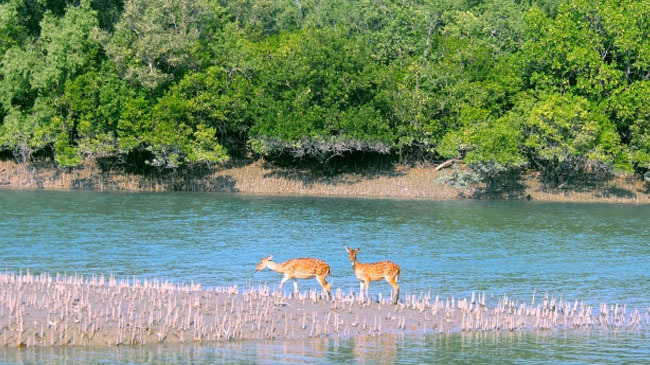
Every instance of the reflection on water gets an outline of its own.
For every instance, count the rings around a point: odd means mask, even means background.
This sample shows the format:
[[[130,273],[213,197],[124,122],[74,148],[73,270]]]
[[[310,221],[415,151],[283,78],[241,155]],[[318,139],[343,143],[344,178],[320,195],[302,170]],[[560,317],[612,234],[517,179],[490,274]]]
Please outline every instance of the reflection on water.
[[[581,363],[639,363],[650,359],[650,349],[647,345],[650,335],[648,331],[546,331],[540,332],[462,333],[423,336],[362,336],[343,339],[325,338],[289,341],[254,341],[230,342],[208,345],[154,346],[97,348],[66,347],[17,349],[13,348],[0,348],[0,359],[9,364],[61,364],[105,363],[110,364],[173,363],[211,364],[216,363],[262,363],[269,364],[302,363],[342,364],[346,363],[377,364],[408,363],[416,364],[436,362],[447,363],[514,363],[537,364],[562,362]]]

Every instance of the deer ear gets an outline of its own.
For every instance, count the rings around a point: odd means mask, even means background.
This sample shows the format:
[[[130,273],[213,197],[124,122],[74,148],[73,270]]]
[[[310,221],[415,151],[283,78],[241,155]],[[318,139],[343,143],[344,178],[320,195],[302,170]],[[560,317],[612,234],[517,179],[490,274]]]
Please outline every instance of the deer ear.
[[[273,257],[273,255],[270,255],[266,258],[270,261],[271,261]]]
[[[344,246],[347,252],[349,253],[350,252],[350,248],[346,246]]]
[[[360,247],[355,250],[357,252],[359,252],[360,251]]]

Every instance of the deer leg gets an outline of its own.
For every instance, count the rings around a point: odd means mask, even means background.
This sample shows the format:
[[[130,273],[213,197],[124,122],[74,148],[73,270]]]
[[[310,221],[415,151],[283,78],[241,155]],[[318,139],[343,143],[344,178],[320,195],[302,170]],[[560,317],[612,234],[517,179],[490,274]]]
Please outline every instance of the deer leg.
[[[364,281],[362,280],[360,280],[360,290],[359,295],[363,301],[364,291]]]
[[[298,288],[297,279],[294,278],[293,281],[294,291],[297,295],[298,291],[299,293]]]
[[[289,279],[289,277],[285,275],[281,281],[281,282],[278,289],[281,291],[282,289],[283,284]]]
[[[331,301],[331,288],[330,284],[326,282],[325,276],[318,276],[316,277],[319,283],[325,292],[329,300],[330,299]]]
[[[394,276],[392,277],[387,277],[386,280],[393,288],[394,289],[393,304],[397,304],[397,303],[399,299],[399,286],[397,282],[396,281],[396,277]]]
[[[364,279],[365,293],[365,299],[368,300],[370,299],[369,294],[369,284],[370,280],[367,278],[368,279]]]

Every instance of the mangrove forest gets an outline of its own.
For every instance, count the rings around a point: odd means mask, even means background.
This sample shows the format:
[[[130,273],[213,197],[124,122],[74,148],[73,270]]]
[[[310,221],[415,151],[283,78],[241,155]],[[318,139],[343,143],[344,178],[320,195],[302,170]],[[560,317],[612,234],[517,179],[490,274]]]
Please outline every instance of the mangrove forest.
[[[650,181],[650,0],[122,0],[0,0],[0,156],[26,162],[39,157],[51,158],[61,168],[75,167],[89,160],[123,163],[133,159],[146,166],[163,170],[199,165],[215,166],[242,155],[317,161],[325,165],[332,157],[366,154],[387,158],[459,161],[488,176],[521,169],[537,170],[558,186],[577,174],[629,173]]]

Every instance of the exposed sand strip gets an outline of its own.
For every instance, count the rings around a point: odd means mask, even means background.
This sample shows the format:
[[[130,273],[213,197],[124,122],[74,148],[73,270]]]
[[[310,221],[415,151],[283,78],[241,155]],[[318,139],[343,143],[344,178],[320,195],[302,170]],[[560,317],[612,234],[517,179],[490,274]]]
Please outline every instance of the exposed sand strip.
[[[315,291],[304,292],[294,298],[270,291],[268,287],[242,289],[235,286],[205,290],[199,285],[176,285],[168,282],[141,280],[118,281],[111,277],[54,276],[6,273],[0,276],[0,346],[53,346],[194,343],[247,339],[294,339],[314,337],[395,334],[426,334],[463,331],[516,331],[542,329],[601,329],[614,328],[636,329],[647,328],[650,323],[650,306],[645,311],[629,310],[626,306],[601,304],[599,309],[576,301],[569,302],[541,297],[532,304],[514,302],[503,296],[493,307],[486,306],[484,294],[458,300],[454,298],[442,299],[428,295],[405,295],[397,305],[389,304],[390,297],[371,301],[360,301],[351,294],[346,295],[335,289],[331,302]]]

